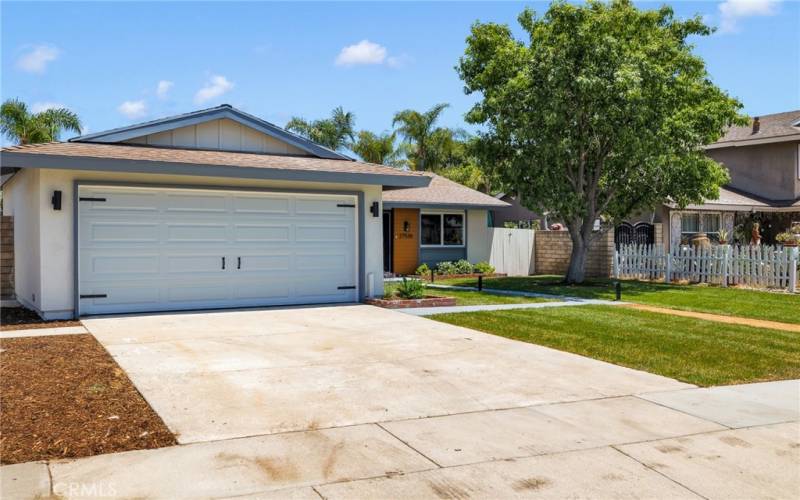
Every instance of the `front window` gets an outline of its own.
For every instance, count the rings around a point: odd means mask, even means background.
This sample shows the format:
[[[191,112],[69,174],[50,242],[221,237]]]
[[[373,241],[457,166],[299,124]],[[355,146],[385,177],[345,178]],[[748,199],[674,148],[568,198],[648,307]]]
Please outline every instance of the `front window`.
[[[683,213],[681,216],[681,232],[682,240],[688,241],[693,234],[704,233],[713,241],[718,241],[718,233],[721,227],[721,214],[717,213]]]
[[[447,213],[427,214],[421,214],[421,244],[424,246],[464,246],[464,214]]]

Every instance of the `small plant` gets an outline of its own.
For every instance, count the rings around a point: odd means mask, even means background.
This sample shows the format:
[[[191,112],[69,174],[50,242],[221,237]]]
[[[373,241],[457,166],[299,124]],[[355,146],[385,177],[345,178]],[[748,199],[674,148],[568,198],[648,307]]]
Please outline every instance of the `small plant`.
[[[796,246],[800,245],[800,232],[787,231],[778,234],[775,238],[777,242],[782,244],[786,246]]]
[[[729,237],[729,233],[727,230],[723,229],[719,229],[718,233],[718,239],[720,244],[727,244],[728,242]]]
[[[431,271],[428,265],[424,263],[417,267],[414,273],[418,276],[423,276],[421,277],[427,276],[429,275]]]
[[[455,264],[450,261],[441,261],[436,266],[436,274],[443,275],[449,275],[456,274],[455,268]]]
[[[468,261],[464,259],[461,259],[454,263],[455,274],[470,274],[473,272],[473,268],[472,264]]]
[[[495,272],[495,268],[486,261],[475,263],[474,268],[474,272],[482,274],[491,274]]]
[[[403,280],[396,289],[396,295],[404,299],[417,299],[424,298],[425,294],[425,284],[420,280],[403,278]]]

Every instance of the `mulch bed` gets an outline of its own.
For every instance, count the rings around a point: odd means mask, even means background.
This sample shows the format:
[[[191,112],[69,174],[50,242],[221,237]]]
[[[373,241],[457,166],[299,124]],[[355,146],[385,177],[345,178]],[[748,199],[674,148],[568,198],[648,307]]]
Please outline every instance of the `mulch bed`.
[[[155,448],[176,444],[176,439],[156,413],[150,407],[106,350],[90,335],[71,335],[0,339],[0,463],[8,464],[50,459],[70,458],[139,449]]]
[[[68,320],[55,320],[47,321],[42,319],[33,311],[29,309],[21,307],[5,307],[0,309],[0,331],[6,331],[26,329],[33,329],[63,327],[77,326],[81,326],[80,321]]]

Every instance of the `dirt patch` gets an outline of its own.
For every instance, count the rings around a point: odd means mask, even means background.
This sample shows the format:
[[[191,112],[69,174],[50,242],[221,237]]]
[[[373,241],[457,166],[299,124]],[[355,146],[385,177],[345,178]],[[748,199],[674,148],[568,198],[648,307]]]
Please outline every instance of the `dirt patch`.
[[[122,370],[100,344],[90,335],[69,335],[0,339],[0,405],[2,409],[0,420],[0,463],[7,464],[50,459],[71,458],[138,449],[147,449],[177,444],[175,437],[139,393]]]
[[[625,304],[625,307],[651,312],[698,319],[723,323],[786,331],[795,332],[800,333],[800,325],[767,320],[763,320],[734,316],[730,316],[673,309],[639,304]]]
[[[55,320],[47,321],[42,319],[32,310],[21,307],[5,307],[0,310],[0,331],[8,331],[26,329],[34,329],[64,327],[79,326],[83,326],[79,321],[69,320]]]

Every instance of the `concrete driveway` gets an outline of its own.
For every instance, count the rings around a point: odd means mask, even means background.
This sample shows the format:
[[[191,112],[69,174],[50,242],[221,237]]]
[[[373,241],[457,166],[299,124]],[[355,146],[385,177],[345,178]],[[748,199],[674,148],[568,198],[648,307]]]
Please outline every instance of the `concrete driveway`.
[[[800,390],[797,384],[778,389],[759,400],[763,411],[742,420],[749,428],[691,410],[693,387],[670,379],[549,349],[369,306],[349,306],[217,312],[88,319],[83,322],[127,372],[138,389],[179,438],[180,446],[49,463],[53,492],[68,496],[70,486],[90,484],[120,496],[156,498],[253,496],[258,498],[515,497],[676,497],[787,496],[800,485],[796,467],[800,459],[796,416],[785,394]],[[784,413],[770,407],[772,403],[784,405]],[[719,407],[729,413],[731,402]]]

